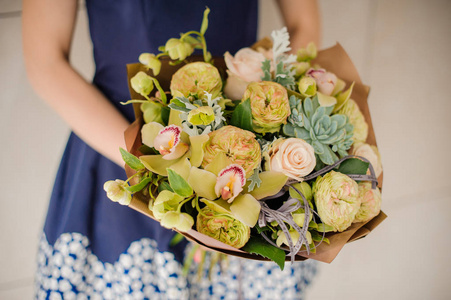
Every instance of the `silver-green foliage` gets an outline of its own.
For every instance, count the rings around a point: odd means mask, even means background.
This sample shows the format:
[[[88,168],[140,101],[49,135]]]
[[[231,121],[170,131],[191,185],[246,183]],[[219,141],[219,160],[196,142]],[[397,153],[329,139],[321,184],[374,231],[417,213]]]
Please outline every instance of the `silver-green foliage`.
[[[353,125],[348,122],[348,118],[344,115],[338,114],[331,115],[333,110],[334,106],[326,107],[320,106],[316,95],[312,98],[307,98],[302,101],[294,96],[290,96],[289,101],[291,110],[291,114],[288,119],[288,123],[284,125],[283,130],[285,135],[303,139],[313,146],[316,156],[323,164],[330,165],[339,159],[338,156],[343,157],[348,155],[347,150],[352,146]]]

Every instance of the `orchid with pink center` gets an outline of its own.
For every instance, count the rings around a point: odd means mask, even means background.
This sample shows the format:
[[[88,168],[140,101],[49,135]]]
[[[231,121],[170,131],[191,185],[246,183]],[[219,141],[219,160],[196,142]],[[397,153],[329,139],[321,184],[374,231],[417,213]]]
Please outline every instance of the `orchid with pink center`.
[[[161,154],[163,159],[168,160],[173,160],[179,158],[183,155],[188,151],[189,146],[181,140],[182,128],[175,125],[171,125],[164,127],[160,124],[155,122],[151,122],[143,126],[142,133],[143,131],[143,143],[149,147],[153,147]],[[156,131],[154,130],[159,130],[156,136],[151,133]],[[150,132],[144,135],[148,131]]]
[[[306,75],[312,78],[316,81],[317,87],[319,92],[330,97],[333,93],[338,80],[335,74],[328,72],[324,69],[318,69],[316,70],[312,68],[306,72]]]
[[[243,168],[236,164],[232,164],[225,168],[220,171],[216,180],[215,191],[216,195],[222,197],[222,199],[228,201],[229,204],[236,198],[243,189],[246,182],[245,172]]]

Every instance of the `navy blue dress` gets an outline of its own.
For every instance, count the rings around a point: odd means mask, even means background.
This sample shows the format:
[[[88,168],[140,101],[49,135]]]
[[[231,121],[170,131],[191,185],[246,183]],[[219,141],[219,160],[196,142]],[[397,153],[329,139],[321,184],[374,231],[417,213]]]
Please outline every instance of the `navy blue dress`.
[[[230,267],[225,272],[214,268],[215,276],[199,279],[194,275],[186,277],[181,275],[181,266],[187,242],[182,242],[171,248],[169,243],[175,232],[163,228],[156,222],[127,207],[114,203],[107,198],[103,189],[104,182],[113,179],[125,179],[125,171],[97,152],[72,133],[69,138],[55,182],[38,254],[38,270],[36,280],[36,297],[40,299],[119,299],[188,299],[237,299],[239,293],[245,298],[253,299],[265,295],[286,295],[285,299],[299,299],[315,270],[312,264],[297,264],[280,273],[274,264],[255,262],[243,264],[240,259],[230,258]],[[209,26],[206,36],[208,48],[213,55],[222,56],[226,50],[234,53],[241,48],[252,44],[256,41],[258,8],[258,0],[213,1],[157,0],[86,0],[91,38],[93,43],[96,70],[93,83],[131,122],[134,118],[132,106],[120,106],[119,102],[129,99],[125,64],[135,62],[142,52],[158,53],[158,47],[165,44],[168,39],[190,30],[199,30],[205,6],[210,7]],[[253,276],[244,276],[247,272]]]

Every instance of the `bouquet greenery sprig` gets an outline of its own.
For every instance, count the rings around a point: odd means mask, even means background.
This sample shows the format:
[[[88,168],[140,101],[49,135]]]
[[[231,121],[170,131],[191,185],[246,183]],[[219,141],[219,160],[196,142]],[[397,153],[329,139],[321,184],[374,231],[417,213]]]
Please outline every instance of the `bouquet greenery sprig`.
[[[314,253],[319,243],[330,243],[325,232],[342,232],[356,222],[365,222],[379,214],[381,201],[380,191],[373,183],[381,171],[379,155],[376,148],[365,143],[368,133],[368,126],[358,106],[351,98],[354,83],[349,85],[332,73],[314,64],[317,51],[313,43],[291,55],[287,29],[272,32],[272,47],[255,49],[243,48],[233,56],[227,52],[224,57],[227,68],[227,79],[222,78],[207,49],[204,35],[208,26],[208,9],[206,9],[200,31],[182,33],[179,39],[171,37],[158,55],[143,53],[138,60],[153,72],[154,77],[140,71],[130,79],[130,86],[144,99],[133,99],[125,103],[139,103],[145,123],[141,129],[142,144],[140,157],[121,149],[125,163],[136,172],[126,181],[117,180],[106,182],[104,187],[110,199],[124,205],[130,204],[133,193],[140,193],[148,199],[148,207],[162,226],[184,232],[195,230],[233,247],[264,256],[277,262],[282,268],[287,252],[293,257],[298,252]],[[162,66],[160,59],[168,55],[176,64],[185,63],[172,76],[169,91],[163,90],[157,78]],[[191,62],[185,61],[197,49],[202,49],[203,61]],[[368,159],[350,158],[349,155],[357,155]]]

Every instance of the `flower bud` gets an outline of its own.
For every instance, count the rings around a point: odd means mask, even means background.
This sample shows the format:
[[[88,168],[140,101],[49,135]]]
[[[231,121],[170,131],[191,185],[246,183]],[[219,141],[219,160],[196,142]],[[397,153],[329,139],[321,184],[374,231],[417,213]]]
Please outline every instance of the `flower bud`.
[[[213,108],[208,106],[201,106],[200,108],[194,109],[190,111],[187,118],[188,122],[192,124],[197,126],[200,125],[208,125],[212,123],[215,119],[215,114]]]
[[[151,77],[144,72],[140,71],[134,76],[130,79],[130,84],[134,91],[143,96],[148,96],[153,89],[153,82]]]
[[[307,46],[306,48],[302,48],[297,51],[297,60],[298,62],[309,61],[317,57],[317,50],[316,45],[312,42],[310,42]]]
[[[313,78],[306,76],[305,76],[301,78],[298,85],[300,93],[305,97],[313,97],[316,93],[317,91],[316,86],[316,82]]]
[[[187,57],[193,53],[194,49],[191,44],[175,38],[170,38],[167,42],[165,46],[165,49],[172,60],[183,60]]]
[[[131,201],[131,193],[124,189],[124,187],[128,185],[124,181],[117,179],[114,181],[112,180],[105,182],[103,189],[107,192],[107,197],[114,202],[118,202],[122,205],[129,205]]]
[[[306,75],[312,78],[316,81],[317,88],[319,92],[323,93],[325,95],[330,96],[333,92],[337,83],[337,79],[336,75],[323,69],[318,69],[316,70],[312,68],[307,71]]]
[[[148,101],[150,102],[142,103],[140,108],[143,113],[143,116],[145,123],[156,122],[162,124],[164,124],[162,117],[162,110],[163,106],[161,103],[154,101]]]
[[[148,67],[150,69],[152,69],[154,76],[158,75],[160,71],[161,67],[161,63],[159,59],[153,54],[149,53],[142,53],[139,57],[139,62],[144,65]]]
[[[311,66],[309,62],[296,62],[292,65],[294,65],[295,71],[296,73],[295,74],[296,76],[300,76],[304,74]]]

